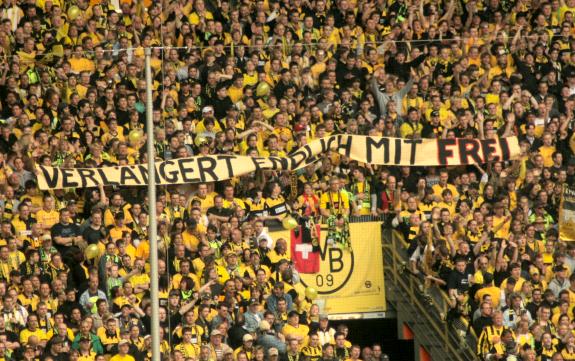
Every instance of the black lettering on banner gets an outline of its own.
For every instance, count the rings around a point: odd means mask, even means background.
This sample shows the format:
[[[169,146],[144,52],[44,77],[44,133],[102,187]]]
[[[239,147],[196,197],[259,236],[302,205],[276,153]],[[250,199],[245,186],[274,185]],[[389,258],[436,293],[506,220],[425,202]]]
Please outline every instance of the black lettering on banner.
[[[91,187],[96,186],[100,183],[94,178],[95,174],[96,174],[94,169],[87,169],[83,168],[81,169],[77,169],[79,177],[81,178],[81,187],[85,188],[86,187]],[[88,184],[88,180],[92,182],[93,183]]]
[[[139,171],[143,181],[143,184],[147,184],[148,182],[148,174],[147,167],[143,165],[138,165],[137,167]]]
[[[295,170],[316,162],[318,158],[331,150],[355,160],[372,164],[416,165],[420,166],[435,165],[439,166],[480,163],[490,160],[498,161],[512,159],[517,151],[516,137],[509,139],[504,138],[480,140],[474,139],[402,139],[382,137],[363,137],[341,134],[320,139],[295,150],[289,157],[250,157],[231,155],[198,156],[155,163],[154,173],[157,184],[176,184],[215,180],[219,181],[259,170]],[[148,183],[148,172],[145,164],[131,166],[94,168],[81,168],[64,170],[52,167],[38,166],[38,175],[42,189],[53,189],[78,186],[87,187],[99,184],[110,185],[143,185]],[[438,158],[429,157],[421,152],[429,153],[435,145]],[[365,140],[365,149],[358,149],[358,144]],[[457,151],[460,155],[454,160]],[[404,156],[405,151],[410,153]]]
[[[290,162],[291,164],[290,169],[294,170],[299,168],[299,166],[304,162],[306,166],[309,162],[310,158],[312,158],[312,153],[311,148],[307,145],[301,148],[300,148],[293,153],[289,156]],[[297,158],[301,157],[301,159]]]
[[[219,160],[224,160],[226,163],[226,167],[228,171],[228,178],[231,178],[235,176],[233,169],[232,160],[233,159],[237,159],[237,157],[233,155],[220,155],[216,158]]]
[[[326,278],[325,276],[327,286],[331,287],[332,285],[333,287],[334,281],[333,276],[332,274],[328,274],[327,276],[326,274]]]
[[[314,160],[315,156],[314,156],[312,148],[310,147],[311,146],[306,144],[302,149],[305,151],[306,155],[305,164],[308,165],[314,162]]]
[[[460,160],[460,164],[470,164],[472,163],[479,164],[483,163],[479,153],[480,148],[480,144],[478,140],[474,139],[467,139],[463,138],[458,140]],[[470,156],[473,162],[469,162],[468,159]]]
[[[252,157],[251,159],[254,164],[256,168],[256,171],[260,170],[265,169],[266,158],[260,157]]]
[[[199,157],[198,161],[199,175],[201,182],[212,181],[217,181],[219,180],[217,176],[214,171],[217,166],[217,161],[211,157],[207,156]],[[210,175],[211,178],[206,178],[206,175]]]
[[[320,244],[319,254],[321,261],[320,272],[313,275],[304,275],[300,280],[305,287],[314,284],[318,287],[318,293],[323,295],[334,294],[346,286],[354,273],[355,256],[353,252],[345,251],[339,248],[329,246],[326,238]]]
[[[448,160],[453,157],[453,150],[447,148],[450,146],[452,146],[456,144],[456,140],[454,139],[439,139],[437,140],[438,150],[438,163],[441,165],[447,165],[449,164]]]
[[[502,159],[504,160],[511,159],[509,146],[507,138],[499,138],[499,142],[501,150]]]
[[[402,144],[402,139],[398,138],[396,140],[395,138],[395,143],[394,156],[395,154],[394,160],[396,164],[399,164],[401,162]]]
[[[483,159],[486,161],[499,161],[500,159],[498,155],[496,155],[496,150],[495,146],[496,140],[494,139],[482,139],[481,142],[483,149]],[[491,155],[493,155],[493,159],[490,159]]]
[[[109,185],[107,186],[114,185],[118,185],[118,182],[112,181],[107,178],[105,170],[107,168],[96,168],[96,170],[100,176],[102,180],[103,185]]]
[[[321,153],[326,153],[327,151],[327,145],[324,138],[321,138],[320,140],[319,138],[319,142],[321,146]]]
[[[194,178],[193,175],[196,171],[196,170],[193,166],[194,161],[195,163],[195,158],[184,158],[182,159],[178,159],[178,165],[183,179],[182,179],[184,183],[188,183],[199,182],[201,178]]]
[[[389,162],[389,138],[380,138],[377,142],[371,137],[366,137],[366,159],[367,163],[371,163],[373,159],[373,148],[378,151],[383,145],[384,149],[384,164]]]
[[[48,168],[40,165],[39,167],[47,184],[48,188],[56,188],[57,184],[58,184],[59,174],[59,169],[57,168],[49,167],[52,171],[52,176],[50,173]]]
[[[289,169],[288,159],[286,158],[272,156],[267,158],[272,162],[272,169],[275,170],[284,170]]]
[[[155,179],[156,184],[161,184],[160,175],[158,170],[158,166],[157,168],[155,163],[154,165],[154,169]]]
[[[132,168],[132,166],[125,166],[120,168],[120,184],[127,185],[142,185],[142,184]],[[134,183],[129,183],[132,181]]]
[[[343,252],[341,249],[337,248],[330,248],[329,251],[329,257],[330,273],[335,273],[340,272],[343,268],[344,267],[343,260]]]
[[[337,147],[337,137],[335,136],[330,136],[327,141],[327,146],[326,144],[327,149],[324,151],[326,151],[338,148]]]
[[[410,155],[410,164],[413,165],[415,164],[417,147],[417,144],[422,144],[424,140],[420,139],[405,139],[404,142],[406,144],[411,144]]]
[[[325,282],[325,284],[328,288],[329,287],[333,286],[334,282],[334,278],[332,274],[328,274],[324,277],[322,274],[317,274],[316,277],[316,285],[319,287],[323,287]]]
[[[299,149],[294,152],[295,153],[290,154],[288,158],[290,164],[289,169],[297,169],[297,168],[301,163],[305,161],[306,157],[305,153],[304,153],[303,149]]]
[[[74,188],[79,186],[78,181],[77,183],[74,179],[74,170],[72,169],[62,169],[61,172],[62,172],[63,188]]]
[[[338,139],[337,152],[341,154],[342,154],[341,150],[343,150],[343,154],[347,157],[350,157],[352,145],[352,137],[345,135],[338,135]],[[342,140],[345,139],[345,142]]]
[[[169,183],[173,183],[177,182],[179,177],[178,178],[179,171],[177,170],[173,170],[169,172],[166,175],[166,167],[169,166],[175,165],[175,163],[171,160],[167,160],[167,161],[160,163],[158,168],[159,168],[158,172],[159,172],[160,177]]]

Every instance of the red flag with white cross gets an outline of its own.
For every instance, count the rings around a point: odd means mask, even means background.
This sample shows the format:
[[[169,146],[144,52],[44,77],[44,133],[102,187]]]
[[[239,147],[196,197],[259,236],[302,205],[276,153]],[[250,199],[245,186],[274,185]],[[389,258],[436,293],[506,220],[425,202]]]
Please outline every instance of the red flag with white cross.
[[[310,242],[303,242],[302,239],[303,232],[301,230],[301,226],[299,226],[295,229],[291,230],[291,256],[295,269],[300,273],[304,274],[317,273],[320,269],[320,252],[314,251],[318,249]],[[315,223],[317,239],[320,240],[320,225]]]

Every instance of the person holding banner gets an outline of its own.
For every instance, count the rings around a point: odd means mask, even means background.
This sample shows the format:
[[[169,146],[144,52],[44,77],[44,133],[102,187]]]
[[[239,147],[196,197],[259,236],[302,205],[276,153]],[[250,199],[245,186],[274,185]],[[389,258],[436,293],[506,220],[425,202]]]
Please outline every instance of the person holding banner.
[[[367,169],[361,168],[356,168],[353,172],[354,181],[351,186],[351,193],[353,197],[353,214],[357,216],[364,215],[377,215],[375,208],[375,193],[371,192],[372,187],[365,174]]]
[[[332,177],[329,181],[329,189],[327,192],[323,193],[320,199],[320,212],[322,216],[327,217],[334,215],[338,215],[349,216],[350,210],[350,203],[347,194],[343,192],[340,188],[340,180],[336,177]]]
[[[281,188],[279,183],[275,182],[269,185],[270,195],[265,199],[264,204],[263,218],[266,222],[266,225],[271,228],[279,228],[281,225],[281,220],[286,217],[290,210],[290,208],[283,196],[281,194]]]

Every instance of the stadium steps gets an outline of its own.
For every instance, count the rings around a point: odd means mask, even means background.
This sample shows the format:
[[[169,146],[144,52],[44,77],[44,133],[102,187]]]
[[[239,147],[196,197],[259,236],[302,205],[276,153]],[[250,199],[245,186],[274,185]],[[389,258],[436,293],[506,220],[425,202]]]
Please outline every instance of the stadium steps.
[[[412,332],[415,350],[415,359],[420,361],[420,347],[424,348],[433,360],[450,361],[469,361],[478,359],[475,354],[476,339],[474,334],[466,332],[468,327],[464,320],[457,320],[448,324],[445,320],[448,310],[448,300],[445,294],[438,289],[433,289],[423,292],[423,284],[419,278],[407,270],[408,260],[405,243],[402,237],[395,231],[384,229],[382,235],[386,296],[388,307],[396,310],[398,326],[399,338],[405,338],[405,325]]]

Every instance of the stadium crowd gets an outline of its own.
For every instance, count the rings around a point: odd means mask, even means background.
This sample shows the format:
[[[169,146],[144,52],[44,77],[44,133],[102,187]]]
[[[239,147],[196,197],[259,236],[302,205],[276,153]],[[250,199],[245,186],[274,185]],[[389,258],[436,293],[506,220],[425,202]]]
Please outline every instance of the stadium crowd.
[[[144,187],[106,187],[39,191],[34,164],[86,168],[146,163],[144,134],[154,131],[157,160],[204,154],[238,154],[254,156],[284,156],[313,140],[338,133],[409,138],[485,138],[518,136],[522,153],[519,160],[445,169],[374,166],[355,162],[334,152],[323,153],[315,163],[298,172],[260,171],[224,182],[160,187],[157,209],[160,258],[160,330],[165,360],[228,361],[386,361],[379,344],[361,349],[343,324],[334,329],[317,304],[297,290],[299,275],[291,265],[286,239],[272,239],[267,230],[280,228],[284,218],[293,214],[329,223],[335,241],[346,245],[345,224],[353,217],[377,217],[402,232],[409,244],[410,269],[426,286],[446,289],[457,317],[465,317],[478,338],[478,358],[497,361],[514,355],[523,360],[575,360],[575,244],[559,240],[557,221],[563,185],[575,182],[574,132],[575,87],[574,26],[575,0],[374,0],[138,1],[128,0],[3,0],[0,10],[0,218],[0,360],[150,360],[150,333],[148,209]],[[152,46],[154,129],[145,128],[144,51]],[[98,256],[84,256],[89,244],[98,246]]]

